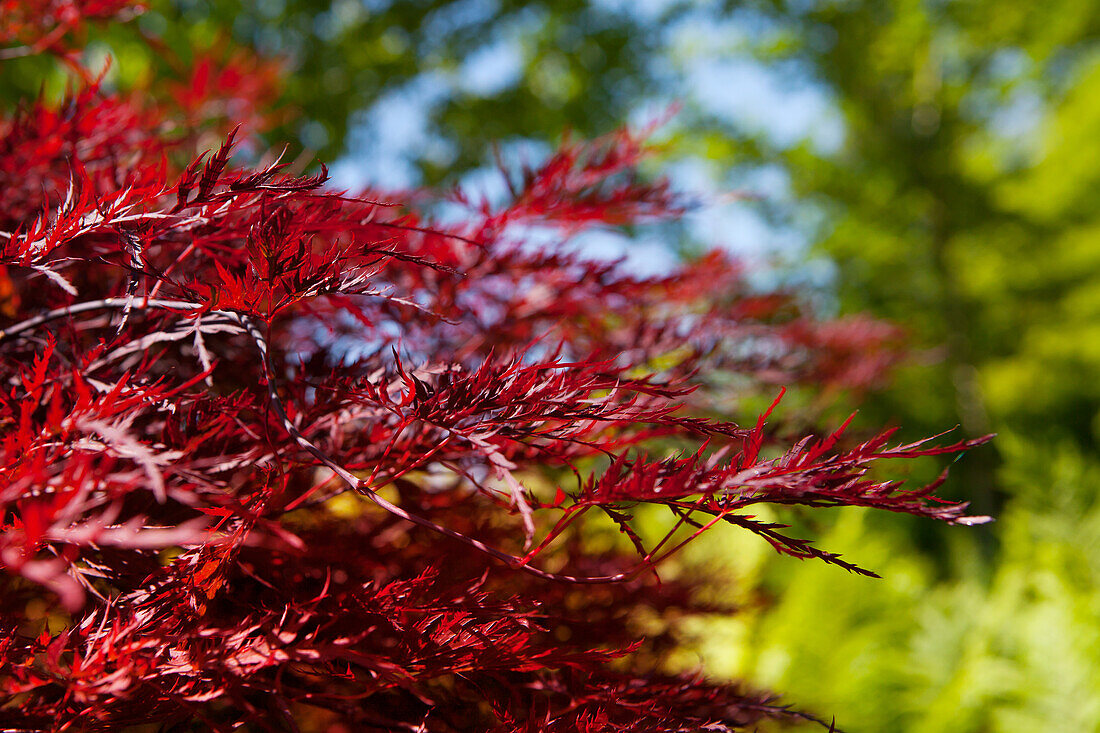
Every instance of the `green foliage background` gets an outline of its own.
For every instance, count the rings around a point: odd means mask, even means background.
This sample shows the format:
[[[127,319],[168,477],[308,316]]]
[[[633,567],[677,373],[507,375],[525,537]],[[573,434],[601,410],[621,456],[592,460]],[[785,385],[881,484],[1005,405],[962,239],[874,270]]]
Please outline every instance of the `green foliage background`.
[[[746,603],[746,614],[683,628],[685,651],[673,663],[748,678],[835,717],[847,731],[1100,731],[1100,277],[1100,10],[1092,0],[848,1],[649,3],[644,14],[628,3],[557,0],[492,2],[327,0],[158,0],[150,13],[127,28],[102,31],[98,47],[118,58],[112,82],[123,86],[172,75],[170,66],[137,43],[136,33],[158,34],[180,57],[230,36],[266,54],[287,54],[292,69],[282,102],[290,113],[271,141],[292,139],[329,160],[349,150],[349,131],[365,109],[424,75],[443,80],[443,95],[426,110],[431,134],[443,143],[416,159],[425,183],[447,181],[486,162],[489,142],[517,138],[554,141],[566,127],[586,136],[608,131],[644,106],[682,97],[686,107],[668,128],[664,165],[688,158],[701,162],[719,187],[734,185],[747,170],[779,169],[789,182],[789,197],[747,205],[775,226],[794,229],[812,244],[809,254],[833,262],[834,277],[815,295],[842,313],[867,311],[907,327],[918,352],[887,388],[862,400],[864,426],[895,422],[912,438],[959,424],[967,437],[997,431],[995,448],[974,452],[954,467],[948,492],[999,518],[989,530],[946,529],[848,511],[809,528],[824,545],[885,576],[881,583],[847,575],[834,568],[773,558],[765,548],[719,536],[693,556]],[[795,86],[809,84],[827,98],[845,133],[837,146],[775,140],[765,127],[723,117],[685,84],[693,33],[711,40],[707,53],[754,64]],[[464,60],[495,42],[518,44],[521,62],[515,79],[500,88],[477,92],[463,86]],[[4,69],[0,97],[9,100],[61,82],[44,61],[29,59]],[[669,42],[667,27],[684,28]]]

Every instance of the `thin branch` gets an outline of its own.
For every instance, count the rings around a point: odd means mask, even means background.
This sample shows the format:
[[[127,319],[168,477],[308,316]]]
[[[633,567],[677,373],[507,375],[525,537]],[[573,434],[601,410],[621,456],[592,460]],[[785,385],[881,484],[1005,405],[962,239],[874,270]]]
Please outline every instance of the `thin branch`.
[[[96,310],[126,308],[134,302],[129,298],[107,298],[83,302],[55,309],[0,330],[0,343],[11,337],[33,329],[47,322],[72,315]],[[163,299],[150,299],[144,304],[153,307],[181,310],[197,310],[202,308],[202,304],[186,301]],[[234,316],[228,312],[216,311],[220,314]]]

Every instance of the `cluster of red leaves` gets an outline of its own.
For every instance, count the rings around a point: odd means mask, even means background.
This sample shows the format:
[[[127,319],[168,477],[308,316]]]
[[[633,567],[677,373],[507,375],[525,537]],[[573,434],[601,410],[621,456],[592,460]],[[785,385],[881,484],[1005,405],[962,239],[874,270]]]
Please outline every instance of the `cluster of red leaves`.
[[[208,49],[193,51],[189,65],[182,64],[168,47],[161,46],[157,49],[161,56],[173,66],[176,79],[159,89],[155,75],[139,92],[147,99],[155,99],[157,104],[168,112],[168,118],[178,130],[188,131],[225,123],[241,125],[253,132],[265,132],[278,120],[271,110],[281,91],[285,66],[279,61],[230,47],[223,41],[214,44]]]
[[[247,170],[231,167],[232,133],[221,148],[174,172],[152,113],[89,86],[55,108],[39,103],[0,123],[0,376],[0,725],[13,729],[112,730],[143,724],[296,731],[301,720],[338,722],[355,730],[640,731],[733,730],[766,718],[811,719],[748,689],[660,673],[661,657],[676,641],[669,626],[641,635],[632,620],[638,610],[708,612],[689,580],[659,584],[650,570],[705,529],[723,523],[758,534],[781,552],[863,570],[745,512],[757,504],[872,507],[965,524],[965,508],[872,476],[871,464],[887,458],[956,453],[976,444],[890,446],[888,434],[841,448],[841,431],[783,448],[760,418],[746,427],[702,415],[710,375],[733,374],[752,382],[863,383],[886,364],[880,355],[891,334],[861,323],[818,323],[785,294],[752,292],[735,266],[716,253],[656,279],[517,239],[531,225],[573,233],[587,226],[675,214],[680,206],[664,186],[638,183],[631,172],[644,147],[630,132],[565,148],[540,168],[524,172],[506,206],[472,205],[464,222],[443,228],[382,197],[349,196],[324,187],[325,177],[293,177],[279,160]],[[668,533],[648,544],[634,517],[646,504],[668,511]],[[637,551],[593,551],[589,541],[601,521],[626,535]]]
[[[128,0],[20,0],[0,0],[0,60],[42,53],[50,53],[66,59],[72,51],[80,49],[78,38],[89,21],[116,20],[141,12],[143,4]]]

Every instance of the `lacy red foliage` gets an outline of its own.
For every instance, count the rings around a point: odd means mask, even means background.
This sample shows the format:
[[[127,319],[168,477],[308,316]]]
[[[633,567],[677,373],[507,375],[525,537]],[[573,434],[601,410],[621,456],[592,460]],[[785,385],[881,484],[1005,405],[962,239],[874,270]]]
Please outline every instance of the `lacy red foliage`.
[[[230,164],[235,138],[177,171],[170,162],[181,147],[160,137],[165,112],[90,86],[55,106],[39,102],[0,122],[0,375],[0,509],[0,725],[14,729],[118,730],[139,723],[212,729],[292,730],[338,722],[354,730],[645,731],[731,730],[768,718],[813,720],[749,689],[659,671],[676,637],[668,625],[643,637],[631,620],[640,608],[658,614],[716,611],[695,593],[702,579],[659,583],[651,571],[686,542],[718,523],[755,533],[783,553],[867,572],[749,513],[754,505],[866,506],[959,523],[983,521],[930,495],[935,486],[907,489],[870,471],[882,459],[960,452],[978,443],[889,445],[889,432],[852,446],[839,431],[784,447],[765,423],[776,406],[745,426],[710,416],[720,374],[757,384],[867,385],[890,364],[896,334],[877,323],[818,323],[789,294],[753,292],[736,266],[716,252],[657,279],[521,239],[532,225],[574,234],[588,226],[675,215],[682,207],[664,184],[639,183],[632,168],[645,151],[639,137],[625,131],[593,143],[567,145],[542,166],[516,176],[509,204],[469,203],[464,221],[443,227],[383,195],[351,196],[325,187],[325,176],[295,177],[279,160],[244,170]],[[57,18],[35,20],[43,39],[87,16],[118,10],[124,3],[54,3]],[[14,10],[1,38],[45,52],[55,43],[25,38],[32,21]],[[662,508],[670,517],[664,537],[648,541],[634,519],[645,506]],[[602,522],[626,535],[635,548],[594,550],[590,540]],[[219,85],[194,83],[184,106],[197,115]]]

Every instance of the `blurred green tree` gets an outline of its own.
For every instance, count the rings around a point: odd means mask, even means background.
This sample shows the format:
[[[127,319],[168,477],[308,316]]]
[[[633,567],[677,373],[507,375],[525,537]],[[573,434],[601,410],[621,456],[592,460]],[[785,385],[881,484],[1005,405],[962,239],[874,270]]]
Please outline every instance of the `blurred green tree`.
[[[1090,203],[1100,150],[1094,134],[1100,115],[1095,101],[1100,69],[1096,50],[1097,12],[1082,12],[1083,3],[930,3],[901,0],[897,2],[775,6],[764,9],[793,41],[782,50],[782,61],[798,60],[829,90],[843,114],[846,132],[843,146],[823,154],[807,146],[764,154],[783,158],[797,191],[829,212],[819,243],[838,266],[837,291],[843,309],[869,310],[908,326],[926,346],[942,345],[943,360],[901,381],[887,410],[913,424],[942,423],[953,415],[967,432],[1009,429],[1047,440],[1068,438],[1086,450],[1095,447],[1100,393],[1087,377],[1099,365],[1100,351],[1092,347],[1098,282],[1095,209]],[[970,463],[968,491],[993,475],[982,464]]]
[[[739,671],[845,711],[850,730],[967,731],[1100,729],[1100,645],[1095,627],[1100,560],[1097,446],[1100,435],[1100,391],[1093,376],[1100,371],[1100,236],[1095,179],[1100,173],[1100,60],[1094,3],[895,2],[777,3],[753,6],[774,32],[751,50],[763,64],[803,68],[825,89],[844,118],[844,142],[830,150],[806,144],[781,149],[758,137],[757,160],[782,163],[790,178],[796,204],[825,212],[811,238],[836,266],[834,293],[842,310],[866,310],[904,325],[928,351],[897,376],[891,388],[865,401],[865,409],[917,428],[957,421],[967,434],[996,431],[998,451],[970,456],[958,466],[958,488],[1000,517],[981,556],[959,536],[936,535],[947,569],[929,561],[889,560],[911,556],[905,532],[868,531],[858,516],[844,517],[833,530],[856,556],[881,556],[887,581],[881,593],[852,588],[845,580],[797,569],[767,620],[744,630]]]

